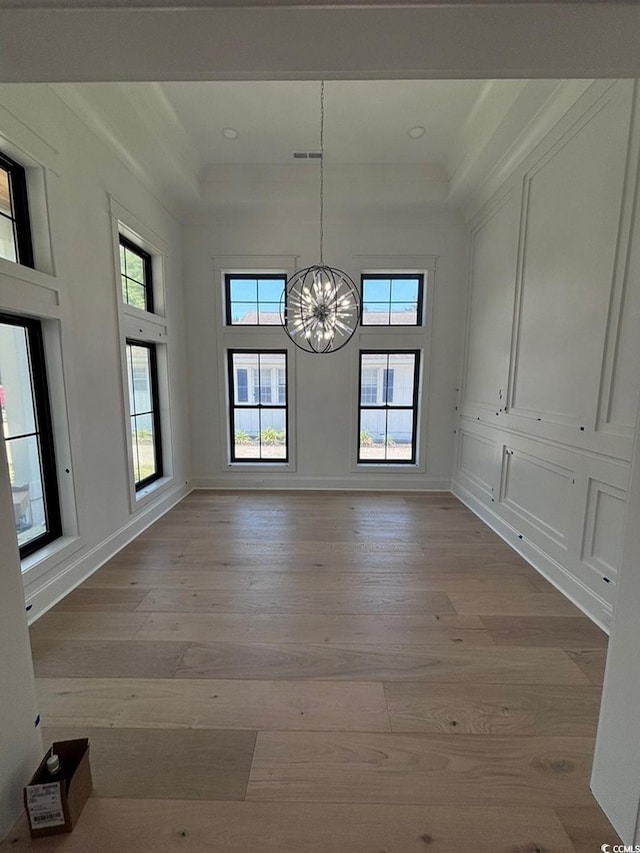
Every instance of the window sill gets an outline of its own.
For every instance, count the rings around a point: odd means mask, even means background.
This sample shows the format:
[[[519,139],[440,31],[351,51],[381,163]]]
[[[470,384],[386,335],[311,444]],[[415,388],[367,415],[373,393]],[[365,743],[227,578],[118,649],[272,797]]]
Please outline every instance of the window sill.
[[[228,470],[239,470],[253,473],[273,471],[295,471],[295,467],[291,461],[285,462],[270,462],[258,463],[251,461],[245,462],[235,461],[233,462],[228,462],[226,466]]]
[[[134,511],[149,503],[156,497],[168,489],[175,481],[174,476],[163,476],[133,494],[135,495],[133,506]]]
[[[83,543],[80,537],[63,536],[45,546],[21,561],[21,567],[23,578],[31,582],[54,566],[66,560],[80,549]]]

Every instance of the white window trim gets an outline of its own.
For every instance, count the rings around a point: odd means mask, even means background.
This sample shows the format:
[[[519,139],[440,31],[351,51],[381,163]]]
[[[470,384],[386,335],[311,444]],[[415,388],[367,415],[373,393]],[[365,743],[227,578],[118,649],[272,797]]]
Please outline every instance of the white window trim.
[[[355,389],[351,428],[350,473],[375,473],[382,478],[386,475],[397,477],[400,472],[410,475],[424,475],[426,471],[427,443],[429,419],[429,395],[433,318],[438,260],[437,255],[392,256],[394,255],[353,255],[353,267],[359,268],[358,279],[367,274],[375,275],[414,274],[423,276],[423,321],[421,326],[360,326],[351,344],[353,351],[351,367],[352,373],[352,385]],[[389,351],[418,350],[420,354],[417,421],[416,432],[416,462],[412,464],[402,463],[392,463],[358,462],[359,376],[360,350],[374,350]]]
[[[288,279],[298,266],[298,257],[293,255],[277,255],[258,254],[254,255],[216,255],[213,259],[213,275],[217,297],[214,301],[214,323],[217,330],[216,345],[218,368],[218,392],[220,473],[232,471],[270,475],[297,471],[296,452],[296,348],[280,325],[260,326],[226,325],[225,276],[236,274],[268,275],[283,274]],[[259,463],[231,461],[230,408],[230,396],[228,366],[228,350],[286,350],[288,371],[288,462],[265,462]]]
[[[121,390],[123,437],[127,470],[130,511],[132,515],[138,512],[171,487],[175,483],[170,373],[169,366],[170,342],[170,326],[165,314],[165,284],[164,277],[166,244],[164,240],[148,228],[109,194],[109,206],[111,215],[114,268],[114,289],[117,308],[121,369]],[[132,444],[129,433],[131,417],[129,399],[126,351],[127,340],[136,340],[157,345],[156,349],[163,471],[163,476],[138,491],[135,486]],[[120,270],[120,235],[124,236],[152,256],[154,312],[148,312],[123,303]]]

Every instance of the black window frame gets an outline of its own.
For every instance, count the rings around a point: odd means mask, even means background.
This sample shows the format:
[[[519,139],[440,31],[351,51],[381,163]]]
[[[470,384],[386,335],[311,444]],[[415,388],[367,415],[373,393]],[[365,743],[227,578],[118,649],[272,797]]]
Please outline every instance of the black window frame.
[[[230,463],[265,464],[287,465],[290,459],[289,444],[289,364],[288,351],[282,348],[274,349],[257,349],[236,348],[227,350],[229,433]],[[244,409],[257,409],[259,413],[263,409],[272,409],[285,410],[285,457],[274,458],[254,457],[237,457],[235,453],[235,411]],[[252,401],[253,395],[249,390],[248,396],[249,402],[236,402],[236,392],[234,376],[234,357],[236,355],[258,355],[258,373],[262,369],[260,363],[260,356],[284,355],[285,385],[285,403],[264,403]],[[277,389],[276,398],[280,399],[278,378],[276,375]],[[258,445],[259,449],[262,447],[261,438]],[[259,435],[263,432],[260,428]],[[261,415],[259,421],[261,427]]]
[[[0,150],[0,168],[8,174],[11,200],[12,216],[8,217],[0,212],[0,216],[13,222],[14,239],[16,247],[17,263],[25,267],[34,268],[34,260],[26,176],[25,168]]]
[[[417,436],[419,396],[420,362],[421,350],[417,349],[363,349],[359,350],[358,381],[358,406],[357,457],[357,463],[365,465],[415,465],[417,461]],[[361,457],[361,450],[362,414],[363,410],[386,411],[412,411],[412,450],[410,459],[367,459]],[[396,355],[414,355],[413,393],[411,405],[400,405],[388,402],[385,386],[383,388],[382,401],[376,404],[362,403],[361,398],[363,359],[363,355],[374,355],[387,356],[387,366],[382,368],[384,377],[384,371],[390,369],[388,357]],[[389,434],[387,428],[385,435]],[[385,455],[387,445],[385,443]]]
[[[259,319],[260,315],[260,303],[257,287],[255,305],[256,313],[256,323],[239,323],[233,322],[232,315],[231,284],[232,280],[256,280],[256,282],[263,280],[273,280],[282,282],[284,299],[282,301],[283,310],[286,310],[286,289],[287,275],[283,273],[226,273],[224,281],[225,319],[226,326],[252,328],[256,327],[267,328],[273,328],[281,325],[280,320],[276,323],[260,323]],[[255,304],[252,302],[247,304]]]
[[[150,313],[154,313],[154,296],[152,262],[152,255],[148,252],[122,234],[119,234],[119,247],[121,246],[139,257],[143,262],[145,282],[141,282],[122,272],[122,266],[119,270],[120,276],[120,296],[125,306]],[[145,305],[144,309],[140,309],[124,298],[123,285],[125,279],[132,281],[140,285],[144,288],[145,298]]]
[[[424,310],[424,300],[425,278],[424,273],[361,273],[360,289],[362,308],[360,320],[360,325],[367,328],[416,328],[425,325]],[[393,301],[391,299],[393,284],[394,280],[414,280],[418,279],[418,289],[416,315],[416,323],[391,323]],[[389,323],[365,323],[365,280],[390,280],[389,303]]]
[[[44,533],[19,547],[20,558],[24,559],[62,536],[62,523],[52,419],[48,386],[43,334],[41,320],[15,315],[0,313],[0,323],[24,328],[26,332],[35,422],[35,432],[8,437],[2,436],[6,444],[11,441],[27,437],[36,436],[38,443],[43,494],[44,512],[47,529]]]
[[[139,416],[151,414],[154,428],[154,455],[155,469],[154,473],[136,482],[134,469],[134,485],[136,493],[164,476],[163,463],[162,438],[157,359],[157,347],[155,343],[127,337],[125,342],[126,347],[135,346],[144,348],[149,351],[150,384],[152,408],[150,412],[129,412],[129,428],[132,445],[132,455],[135,451],[133,443],[132,421]],[[133,377],[129,372],[129,359],[125,358],[128,382],[133,384]],[[129,390],[129,398],[135,400],[132,384]]]

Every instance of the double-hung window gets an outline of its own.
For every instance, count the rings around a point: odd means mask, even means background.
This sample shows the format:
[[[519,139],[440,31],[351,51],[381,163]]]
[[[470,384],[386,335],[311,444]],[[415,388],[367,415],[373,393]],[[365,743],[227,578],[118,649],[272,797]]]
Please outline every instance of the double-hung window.
[[[416,460],[416,441],[418,406],[418,386],[420,353],[416,350],[369,350],[360,352],[359,375],[358,439],[358,463],[414,464]]]
[[[131,452],[132,479],[136,494],[162,478],[165,472],[161,418],[159,363],[164,364],[164,341],[166,337],[166,319],[154,312],[156,301],[154,270],[161,269],[161,264],[154,266],[154,256],[139,244],[147,245],[145,241],[119,233],[119,282],[124,363],[128,393],[128,430]],[[142,318],[139,312],[145,312],[146,316]]]
[[[231,450],[231,462],[280,463],[288,462],[288,403],[287,380],[287,352],[283,350],[229,350],[228,355],[228,374]]]
[[[5,447],[9,465],[14,517],[21,559],[61,536],[61,521],[52,427],[41,325],[39,321],[0,313],[0,406]]]
[[[127,369],[129,392],[130,431],[132,446],[135,489],[139,490],[162,476],[162,451],[159,406],[156,348],[154,344],[128,339],[126,343]]]
[[[30,267],[34,265],[30,226],[25,169],[0,151],[0,257]]]

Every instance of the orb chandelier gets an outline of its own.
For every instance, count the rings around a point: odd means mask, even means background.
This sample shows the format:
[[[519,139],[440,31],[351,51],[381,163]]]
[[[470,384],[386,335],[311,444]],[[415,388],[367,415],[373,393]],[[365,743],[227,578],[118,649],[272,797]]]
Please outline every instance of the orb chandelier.
[[[343,271],[325,264],[323,256],[324,228],[324,81],[322,81],[320,92],[320,219],[319,264],[295,271],[286,282],[280,305],[281,322],[286,333],[296,346],[309,353],[324,353],[335,352],[346,345],[358,327],[361,311],[361,306],[359,290],[349,275]]]

